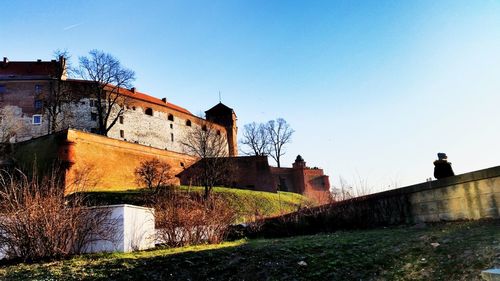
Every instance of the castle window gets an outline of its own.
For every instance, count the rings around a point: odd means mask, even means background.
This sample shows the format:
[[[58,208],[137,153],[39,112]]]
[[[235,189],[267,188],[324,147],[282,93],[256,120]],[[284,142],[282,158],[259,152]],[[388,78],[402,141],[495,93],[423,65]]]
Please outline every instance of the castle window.
[[[34,104],[34,108],[38,110],[41,109],[42,109],[43,105],[43,101],[41,100],[35,100]]]
[[[203,131],[207,131],[207,126],[205,125],[203,125],[202,128]]]
[[[42,115],[33,115],[32,118],[32,124],[35,125],[41,125],[42,121]]]
[[[119,122],[120,124],[124,124],[124,117],[123,116],[119,116]]]
[[[173,129],[173,124],[170,124],[170,128]]]
[[[134,110],[135,112],[136,108],[135,106],[134,106],[132,106],[132,110]]]
[[[171,133],[171,141],[174,142],[174,135],[175,134]]]
[[[42,86],[40,85],[35,85],[35,92],[36,94],[40,94],[42,90]]]
[[[91,113],[91,121],[97,121],[97,113]]]
[[[174,121],[174,116],[171,114],[168,115],[168,120],[170,121]]]
[[[189,120],[186,121],[186,126],[192,127],[191,126],[191,121]]]
[[[217,135],[220,136],[221,134],[220,130],[217,130]]]
[[[124,138],[124,130],[120,130],[120,137],[123,138]]]
[[[153,116],[153,109],[151,108],[146,108],[145,113],[146,115]]]

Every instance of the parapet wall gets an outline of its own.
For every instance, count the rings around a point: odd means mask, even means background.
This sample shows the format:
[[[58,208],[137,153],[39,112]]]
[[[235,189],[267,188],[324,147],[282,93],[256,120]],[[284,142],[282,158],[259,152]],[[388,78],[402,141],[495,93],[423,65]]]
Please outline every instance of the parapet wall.
[[[267,236],[272,237],[335,231],[339,229],[364,228],[411,223],[448,221],[491,218],[500,219],[500,166],[490,168],[451,177],[369,195],[333,203],[266,220],[260,231],[247,233],[250,236]]]
[[[413,219],[418,222],[448,221],[465,219],[500,218],[500,166],[492,168],[460,175],[453,177],[431,182],[408,187],[409,197]]]

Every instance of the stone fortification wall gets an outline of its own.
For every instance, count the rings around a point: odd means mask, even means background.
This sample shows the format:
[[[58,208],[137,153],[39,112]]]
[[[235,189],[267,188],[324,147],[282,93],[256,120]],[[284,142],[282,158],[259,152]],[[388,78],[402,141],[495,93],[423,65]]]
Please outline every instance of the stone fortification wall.
[[[191,130],[200,130],[203,125],[208,121],[190,114],[156,105],[137,101],[131,101],[123,116],[123,123],[117,122],[113,128],[108,133],[109,137],[122,140],[177,152],[184,153],[184,149],[182,143]],[[226,129],[220,125],[212,124],[213,127],[220,131],[223,136],[226,135]],[[149,108],[152,112],[152,115],[147,115],[145,111]]]
[[[94,134],[75,130],[67,130],[56,134],[48,135],[16,144],[13,156],[18,165],[25,167],[25,171],[30,171],[35,162],[40,173],[46,172],[56,163],[67,169],[66,176],[66,183],[67,193],[83,187],[96,190],[122,190],[139,188],[134,173],[135,169],[144,161],[156,158],[170,164],[172,175],[176,175],[196,161],[194,157],[184,154],[159,149],[109,138]],[[179,180],[174,177],[170,183],[179,185]]]
[[[68,130],[67,137],[67,147],[63,149],[68,152],[67,160],[73,164],[67,174],[67,182],[71,183],[83,172],[88,171],[92,180],[96,180],[96,189],[104,190],[121,189],[134,189],[138,188],[134,172],[141,162],[151,159],[157,158],[170,164],[172,171],[172,175],[179,173],[186,167],[189,167],[197,159],[188,155],[154,148],[109,138],[97,135],[74,130]],[[178,178],[173,178],[171,184],[179,184]]]

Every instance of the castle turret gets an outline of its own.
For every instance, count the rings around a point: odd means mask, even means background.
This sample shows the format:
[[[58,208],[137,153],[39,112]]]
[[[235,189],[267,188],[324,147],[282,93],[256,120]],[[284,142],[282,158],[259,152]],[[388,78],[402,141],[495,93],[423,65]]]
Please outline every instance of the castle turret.
[[[292,167],[297,169],[298,168],[306,168],[306,163],[302,157],[300,156],[302,155],[298,155],[296,158],[295,162],[292,165]]]
[[[237,141],[237,131],[238,129],[236,123],[237,117],[233,109],[228,107],[220,102],[209,110],[205,111],[206,120],[213,122],[222,126],[226,128],[227,135],[227,139],[229,151],[229,156],[238,156]]]

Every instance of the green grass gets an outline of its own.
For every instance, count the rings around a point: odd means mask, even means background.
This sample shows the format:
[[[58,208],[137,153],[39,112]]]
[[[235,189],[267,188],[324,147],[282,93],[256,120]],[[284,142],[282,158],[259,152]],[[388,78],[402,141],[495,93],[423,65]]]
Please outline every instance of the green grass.
[[[219,187],[214,187],[212,192],[224,198],[235,209],[238,214],[238,222],[242,222],[253,217],[268,217],[275,216],[296,211],[300,208],[314,205],[313,201],[299,194],[288,192],[281,192],[275,193],[238,189]],[[127,191],[107,191],[85,192],[89,197],[98,204],[120,204],[124,203],[136,205],[144,205],[145,192],[140,190],[129,190]],[[188,190],[194,192],[203,192],[203,187],[190,187],[182,186],[181,190]]]
[[[0,280],[191,280],[481,280],[479,271],[500,265],[500,221],[496,220],[428,225],[424,228],[406,227],[385,228],[363,231],[349,231],[279,239],[243,240],[218,245],[164,249],[124,254],[85,255],[66,260],[33,264],[25,264],[0,266]],[[431,243],[440,243],[435,248]]]

